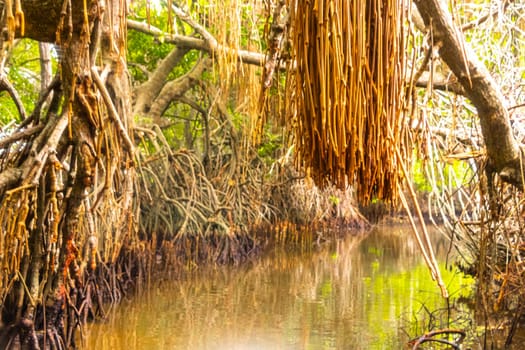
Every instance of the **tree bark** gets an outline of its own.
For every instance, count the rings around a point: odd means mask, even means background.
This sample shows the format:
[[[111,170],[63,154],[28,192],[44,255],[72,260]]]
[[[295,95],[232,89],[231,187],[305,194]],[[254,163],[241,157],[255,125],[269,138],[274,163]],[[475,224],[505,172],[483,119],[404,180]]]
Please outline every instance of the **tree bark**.
[[[197,84],[203,73],[206,70],[212,65],[211,58],[203,58],[196,63],[192,70],[175,80],[169,82],[165,84],[161,91],[157,93],[157,97],[151,105],[151,109],[149,115],[155,122],[161,125],[160,120],[163,114],[173,101],[182,96],[190,89]]]
[[[72,0],[68,3],[72,6],[63,6],[69,2],[60,0],[20,0],[20,4],[24,15],[24,33],[21,33],[21,27],[17,28],[15,36],[20,37],[27,37],[42,42],[55,42],[57,38],[57,33],[62,17],[64,18],[61,34],[65,34],[70,31],[73,27],[78,27],[84,19],[82,10],[83,6],[83,0]],[[0,13],[3,13],[6,1],[0,0]]]
[[[71,311],[90,298],[82,289],[88,271],[82,249],[90,244],[96,252],[99,248],[96,242],[104,242],[105,263],[113,263],[123,244],[123,237],[131,232],[134,183],[134,148],[128,135],[134,124],[131,118],[130,83],[126,60],[126,30],[127,0],[66,0],[45,1],[13,0],[13,8],[5,9],[6,2],[0,0],[0,11],[17,16],[18,22],[15,28],[10,23],[5,39],[12,40],[12,35],[28,37],[43,42],[53,42],[61,49],[59,83],[51,83],[53,94],[48,96],[49,77],[43,68],[41,100],[34,109],[40,109],[29,117],[17,137],[27,136],[21,143],[23,151],[11,151],[6,146],[0,169],[0,214],[6,210],[24,213],[15,215],[2,215],[0,231],[6,232],[6,228],[17,227],[13,247],[0,242],[3,271],[0,283],[1,315],[0,324],[12,322],[15,330],[26,324],[28,329],[20,332],[19,338],[22,347],[30,341],[37,339],[34,347],[57,348],[58,336],[61,343],[74,346],[73,330],[86,318]],[[96,205],[111,207],[111,215],[104,222],[104,231],[98,226],[94,216],[107,214],[96,210]],[[47,337],[45,345],[36,336],[42,329],[56,333],[56,337]],[[47,65],[45,48],[41,47],[43,67]],[[101,79],[97,65],[102,62],[105,67]],[[48,107],[44,109],[40,104],[51,95]],[[42,320],[42,312],[47,317],[45,325]],[[12,289],[8,287],[10,279],[14,281]],[[94,271],[96,265],[90,265],[90,271]],[[87,307],[81,312],[87,316]]]
[[[266,59],[265,54],[244,50],[235,50],[217,43],[214,39],[210,40],[211,34],[207,33],[205,36],[206,40],[188,36],[166,33],[159,29],[145,23],[129,20],[127,22],[128,29],[132,29],[137,31],[157,37],[163,37],[164,42],[176,45],[180,48],[193,49],[206,52],[212,56],[219,53],[235,54],[242,63],[259,66],[263,65]],[[280,69],[285,67],[279,67]]]
[[[189,49],[176,47],[172,50],[160,63],[148,80],[135,89],[135,105],[133,109],[133,115],[142,117],[149,113],[151,107],[155,99],[166,83],[167,77],[171,72],[180,62]]]
[[[489,162],[489,170],[498,173],[506,181],[522,189],[522,183],[520,159],[521,153],[519,145],[513,135],[505,99],[488,71],[468,46],[462,33],[454,23],[445,3],[441,0],[414,0],[427,28],[431,31],[434,42],[431,44],[439,46],[439,54],[455,75],[465,91],[465,95],[470,99],[477,110]]]

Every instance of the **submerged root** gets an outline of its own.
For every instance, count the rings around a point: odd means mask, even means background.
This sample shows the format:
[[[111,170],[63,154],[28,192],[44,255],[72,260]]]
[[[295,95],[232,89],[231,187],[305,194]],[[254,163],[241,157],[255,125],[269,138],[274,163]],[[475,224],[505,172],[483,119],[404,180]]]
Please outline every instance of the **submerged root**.
[[[162,242],[157,257],[157,264],[162,264],[164,269],[168,269],[172,266],[197,266],[206,263],[222,265],[228,264],[237,265],[250,259],[258,255],[261,248],[259,244],[252,238],[247,235],[240,234],[230,235],[220,235],[216,234],[205,237],[193,236],[188,236],[178,237],[172,241],[168,241]]]
[[[48,311],[51,319],[46,321],[46,326],[44,327],[41,319],[34,322],[26,318],[22,319],[17,323],[11,325],[0,331],[0,348],[5,350],[26,349],[36,350],[45,349],[49,349],[64,350],[68,348],[65,344],[65,337],[63,330],[62,319],[55,316],[63,314],[61,310],[52,310],[50,307]]]

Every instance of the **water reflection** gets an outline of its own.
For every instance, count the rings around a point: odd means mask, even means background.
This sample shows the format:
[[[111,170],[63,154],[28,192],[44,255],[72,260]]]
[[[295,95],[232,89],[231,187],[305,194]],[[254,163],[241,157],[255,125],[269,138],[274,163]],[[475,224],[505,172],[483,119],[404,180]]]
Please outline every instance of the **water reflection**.
[[[406,227],[377,229],[365,236],[351,237],[333,243],[330,247],[307,252],[276,251],[250,266],[202,271],[182,281],[161,283],[147,293],[117,307],[106,323],[95,324],[88,329],[87,349],[302,349],[402,349],[407,339],[402,320],[410,318],[420,312],[423,304],[430,310],[445,306],[439,292],[420,256],[411,234]],[[453,295],[469,289],[463,287],[469,283],[463,276],[442,268],[443,277]],[[436,232],[434,242],[438,257],[443,261],[446,251],[446,243]]]

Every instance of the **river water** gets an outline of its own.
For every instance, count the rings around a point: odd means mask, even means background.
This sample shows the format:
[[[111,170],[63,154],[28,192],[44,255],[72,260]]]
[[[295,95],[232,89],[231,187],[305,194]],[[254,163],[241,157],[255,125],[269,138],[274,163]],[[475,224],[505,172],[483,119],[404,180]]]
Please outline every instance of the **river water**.
[[[403,227],[379,227],[366,234],[350,236],[322,247],[303,250],[277,249],[255,262],[239,267],[226,267],[200,270],[181,280],[157,283],[146,292],[122,303],[113,309],[107,321],[94,323],[84,330],[84,344],[87,349],[108,350],[185,349],[403,349],[410,338],[422,334],[430,328],[448,326],[439,310],[444,310],[446,304],[422,259],[410,229]],[[434,247],[441,264],[443,277],[453,298],[469,295],[472,280],[445,266],[447,242],[438,232],[433,232]]]

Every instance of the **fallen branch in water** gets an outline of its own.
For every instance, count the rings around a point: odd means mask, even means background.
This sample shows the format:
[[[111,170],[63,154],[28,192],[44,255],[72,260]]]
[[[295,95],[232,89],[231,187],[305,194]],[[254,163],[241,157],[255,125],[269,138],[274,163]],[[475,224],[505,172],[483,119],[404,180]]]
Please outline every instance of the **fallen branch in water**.
[[[412,350],[417,350],[421,344],[428,342],[436,342],[449,345],[458,350],[460,349],[460,345],[466,336],[465,332],[461,330],[451,329],[441,329],[426,333],[417,338],[412,339],[408,342],[409,346],[413,344]],[[453,335],[459,335],[458,339],[452,340],[437,338],[434,337],[444,335],[450,336]]]

